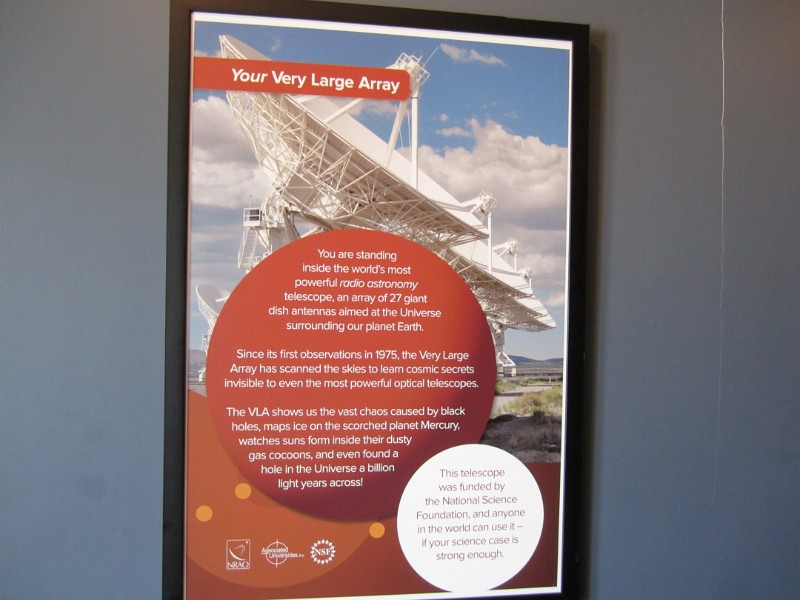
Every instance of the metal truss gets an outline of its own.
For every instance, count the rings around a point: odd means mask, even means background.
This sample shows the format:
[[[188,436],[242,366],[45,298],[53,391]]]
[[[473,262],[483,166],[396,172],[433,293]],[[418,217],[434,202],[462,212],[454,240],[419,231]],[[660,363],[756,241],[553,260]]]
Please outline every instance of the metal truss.
[[[265,93],[228,91],[227,97],[235,117],[249,138],[258,162],[269,174],[287,220],[298,215],[315,227],[314,231],[353,228],[371,229],[400,235],[430,249],[448,263],[470,286],[492,326],[499,357],[504,355],[502,351],[504,332],[509,328],[535,332],[554,328],[555,323],[544,306],[531,292],[529,271],[519,271],[504,261],[503,254],[516,255],[516,239],[498,247],[499,253],[491,245],[491,208],[496,204],[490,194],[476,200],[486,201],[480,215],[468,205],[451,198],[445,204],[422,193],[414,175],[404,178],[359,147],[366,136],[377,137],[345,113],[352,104],[325,117],[311,109],[315,97]],[[256,51],[231,38],[221,36],[224,57],[267,60]],[[258,236],[246,231],[245,238],[259,240],[270,252],[267,228]],[[332,127],[330,121],[350,119],[350,136],[343,133],[348,127]],[[391,156],[393,151],[391,141],[381,143]],[[503,276],[493,270],[493,261],[502,266]],[[471,258],[471,251],[480,246],[480,258]],[[460,219],[458,211],[476,219]],[[251,267],[260,257],[245,262]],[[404,55],[399,61],[414,59]],[[399,68],[409,68],[404,62]],[[351,134],[359,127],[358,135]]]
[[[228,99],[235,116],[250,137],[257,159],[273,176],[273,188],[292,205],[292,209],[311,222],[323,223],[326,229],[360,228],[384,231],[408,238],[436,252],[449,247],[486,238],[484,232],[462,221],[427,198],[409,184],[378,164],[334,132],[289,95],[241,92],[229,92]]]

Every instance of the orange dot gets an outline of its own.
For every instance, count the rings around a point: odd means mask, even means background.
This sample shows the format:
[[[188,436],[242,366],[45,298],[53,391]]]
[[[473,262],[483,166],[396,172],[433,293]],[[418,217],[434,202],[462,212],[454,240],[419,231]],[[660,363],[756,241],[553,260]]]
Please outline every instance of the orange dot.
[[[210,506],[206,505],[200,505],[196,510],[195,514],[197,519],[202,522],[206,522],[210,520],[213,515],[213,511]]]
[[[252,492],[252,489],[250,485],[246,483],[239,483],[235,488],[234,493],[237,498],[243,500],[249,498]]]
[[[369,530],[369,535],[376,539],[382,538],[385,533],[385,526],[379,522],[375,522],[370,525]]]

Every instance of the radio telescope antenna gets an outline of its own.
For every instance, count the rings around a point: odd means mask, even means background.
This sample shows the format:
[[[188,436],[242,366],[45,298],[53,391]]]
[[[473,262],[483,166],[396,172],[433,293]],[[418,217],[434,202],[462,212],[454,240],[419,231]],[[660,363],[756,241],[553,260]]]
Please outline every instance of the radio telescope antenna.
[[[498,201],[486,191],[473,200],[459,201],[418,167],[419,90],[430,76],[419,55],[403,54],[389,68],[408,70],[411,82],[410,99],[399,104],[388,142],[381,139],[349,113],[363,100],[356,99],[341,106],[330,97],[253,92],[227,91],[227,98],[235,117],[251,143],[256,159],[270,178],[275,193],[245,219],[245,242],[253,247],[240,252],[240,267],[247,270],[274,250],[302,236],[325,230],[359,228],[383,231],[403,236],[429,249],[446,261],[469,285],[491,323],[500,369],[511,361],[503,352],[504,333],[508,328],[534,332],[555,328],[555,322],[533,293],[529,272],[516,269],[517,244],[505,244],[493,249],[491,213]],[[231,36],[220,36],[223,57],[267,61],[265,56]],[[412,114],[410,159],[395,149],[406,111]],[[303,235],[295,225],[302,220],[311,226]],[[273,218],[265,218],[269,210]]]
[[[207,354],[210,341],[216,321],[218,317],[222,307],[230,294],[213,285],[204,283],[197,286],[195,290],[197,299],[198,309],[208,323],[208,332],[203,337],[201,349]],[[206,369],[205,366],[199,371],[199,381],[204,381]]]

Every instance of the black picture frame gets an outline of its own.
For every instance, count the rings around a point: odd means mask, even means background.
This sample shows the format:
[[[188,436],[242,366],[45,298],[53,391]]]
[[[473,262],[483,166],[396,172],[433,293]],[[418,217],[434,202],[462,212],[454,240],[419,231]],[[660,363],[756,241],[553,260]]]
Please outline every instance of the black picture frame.
[[[567,155],[569,160],[566,234],[567,242],[565,321],[569,324],[564,336],[563,377],[564,383],[563,430],[567,436],[561,441],[562,473],[558,589],[526,590],[516,595],[546,598],[572,598],[577,594],[580,557],[579,532],[581,497],[580,459],[582,434],[580,416],[584,402],[584,354],[588,153],[589,51],[589,26],[457,13],[299,0],[171,0],[170,33],[166,286],[163,550],[163,599],[185,598],[186,550],[186,515],[185,500],[187,425],[186,411],[188,344],[187,310],[190,231],[189,210],[190,130],[192,38],[192,15],[198,13],[300,19],[323,23],[357,24],[507,37],[555,40],[568,44],[570,57]],[[463,594],[473,597],[492,594]]]

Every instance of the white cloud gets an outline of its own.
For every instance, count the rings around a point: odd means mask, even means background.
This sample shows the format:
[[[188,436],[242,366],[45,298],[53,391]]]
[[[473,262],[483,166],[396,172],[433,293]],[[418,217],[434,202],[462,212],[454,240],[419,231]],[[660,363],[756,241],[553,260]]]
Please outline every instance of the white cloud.
[[[471,119],[468,130],[460,129],[459,134],[468,134],[476,143],[471,150],[462,147],[445,149],[439,153],[427,145],[420,148],[420,167],[460,200],[468,200],[483,191],[492,193],[500,203],[494,214],[497,225],[527,223],[539,229],[563,229],[565,225],[564,207],[567,190],[567,152],[565,148],[544,144],[538,137],[514,135],[492,120],[484,123]],[[451,128],[451,135],[455,134],[455,128]]]
[[[237,268],[237,256],[241,235],[242,210],[247,207],[259,206],[271,189],[267,173],[257,163],[250,143],[235,119],[226,101],[216,96],[194,102],[192,109],[192,141],[190,191],[192,205],[190,275],[192,287],[200,283],[211,283],[225,289],[231,290],[245,273]],[[199,347],[199,338],[207,329],[205,320],[198,315],[193,291],[190,297],[192,309],[190,336],[194,347]]]
[[[370,114],[394,117],[398,109],[398,103],[396,102],[379,101],[373,100],[368,100],[359,105],[364,112]],[[349,113],[355,116],[359,115],[361,110],[356,110]]]
[[[537,137],[515,135],[493,121],[482,123],[473,118],[460,133],[469,135],[475,142],[472,148],[448,148],[437,152],[429,146],[421,146],[419,154],[420,168],[460,200],[465,201],[485,191],[494,195],[499,202],[493,213],[493,244],[503,243],[510,236],[521,242],[517,262],[519,269],[530,267],[533,272],[533,290],[556,319],[563,315],[566,260],[566,238],[567,152],[565,148],[545,144]]]
[[[492,65],[506,66],[505,62],[500,58],[490,54],[483,54],[473,49],[460,48],[452,44],[442,43],[440,47],[446,55],[456,62],[466,63],[475,62]]]
[[[192,139],[193,149],[199,156],[203,156],[210,160],[227,162],[252,160],[253,155],[249,141],[235,119],[228,103],[215,95],[207,98],[195,101],[192,108]]]
[[[260,205],[270,188],[267,175],[255,160],[251,144],[235,120],[228,104],[222,99],[213,96],[193,103],[193,116],[191,171],[191,187],[192,201],[198,204],[232,208],[241,208]]]
[[[564,257],[559,248],[558,252],[554,251],[549,253],[541,252],[521,252],[518,258],[518,264],[520,268],[530,268],[534,291],[540,299],[544,301],[548,299],[546,306],[552,312],[556,305],[563,307],[564,281]],[[533,245],[536,235],[535,231],[528,241],[528,245]],[[555,305],[553,299],[557,299]]]
[[[436,133],[445,137],[470,137],[472,136],[471,132],[460,127],[450,127],[452,128],[441,129],[436,131]]]

